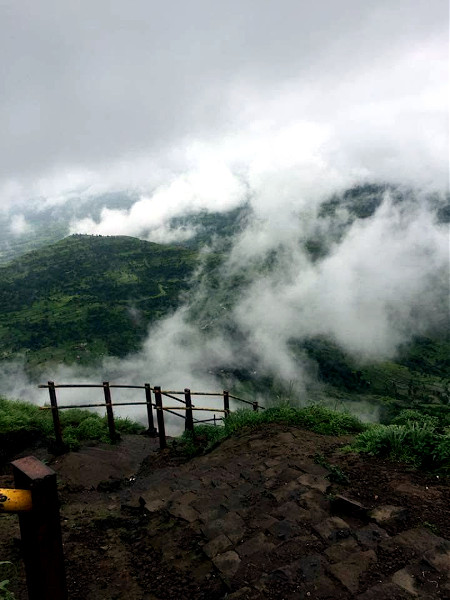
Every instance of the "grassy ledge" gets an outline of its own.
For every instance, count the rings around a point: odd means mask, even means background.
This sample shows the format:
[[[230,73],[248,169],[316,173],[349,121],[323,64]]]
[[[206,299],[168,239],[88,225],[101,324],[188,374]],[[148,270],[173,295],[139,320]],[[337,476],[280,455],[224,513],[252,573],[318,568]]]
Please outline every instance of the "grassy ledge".
[[[404,410],[387,425],[373,425],[365,424],[349,413],[332,410],[319,405],[313,405],[303,408],[296,408],[286,403],[257,412],[245,409],[238,410],[225,419],[223,427],[196,425],[194,433],[186,432],[171,444],[172,450],[188,458],[208,451],[225,439],[242,431],[259,427],[265,424],[277,423],[300,427],[320,434],[337,436],[352,434],[356,436],[348,450],[389,459],[450,476],[450,418],[448,413],[443,413],[440,417],[415,410]],[[25,447],[39,442],[51,444],[53,437],[53,425],[50,411],[43,411],[30,403],[8,400],[0,396],[0,460],[4,460]],[[81,409],[69,409],[60,413],[64,441],[71,450],[77,450],[83,441],[92,440],[110,442],[106,417]],[[116,430],[123,434],[137,434],[144,430],[144,426],[125,418],[115,418]]]
[[[337,436],[356,433],[355,441],[347,449],[354,451],[405,463],[415,467],[450,475],[450,424],[447,417],[442,419],[413,410],[404,410],[388,425],[368,425],[348,413],[330,410],[324,407],[315,405],[304,408],[295,408],[286,404],[259,412],[244,409],[231,414],[225,421],[223,427],[215,427],[206,425],[196,426],[194,434],[186,431],[179,440],[175,442],[175,449],[189,457],[206,452],[231,435],[269,423],[281,423],[310,430],[316,433]]]
[[[319,405],[314,405],[303,408],[296,408],[286,404],[257,412],[246,409],[239,410],[231,414],[225,419],[223,427],[216,427],[208,425],[200,425],[195,427],[194,435],[190,432],[185,432],[180,439],[174,442],[175,449],[188,456],[193,456],[210,450],[220,442],[232,435],[239,433],[246,429],[254,429],[264,424],[277,423],[300,427],[320,434],[337,436],[342,435],[359,433],[365,431],[368,426],[355,417],[345,412],[334,411]]]
[[[409,464],[415,467],[421,468],[450,475],[450,424],[445,420],[413,410],[404,410],[388,425],[374,425],[357,436],[352,446],[353,450],[371,455],[378,456]]]
[[[26,402],[14,401],[0,397],[0,459],[4,459],[25,447],[39,442],[50,443],[54,440],[52,416],[50,411],[43,411],[36,406]],[[80,446],[81,442],[87,440],[96,440],[104,442],[109,442],[108,428],[106,418],[86,410],[78,409],[69,409],[60,412],[60,419],[63,432],[63,440],[71,450],[77,450]],[[145,427],[128,419],[115,417],[116,431],[125,434],[133,434],[141,432]]]

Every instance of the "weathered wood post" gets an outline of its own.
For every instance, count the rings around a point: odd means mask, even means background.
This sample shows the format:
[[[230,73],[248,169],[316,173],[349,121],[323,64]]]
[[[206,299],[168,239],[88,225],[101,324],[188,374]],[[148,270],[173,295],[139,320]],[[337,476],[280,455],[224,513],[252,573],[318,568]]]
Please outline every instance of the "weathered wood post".
[[[254,411],[258,411],[259,409],[259,405],[257,401],[256,401],[252,403],[253,409]]]
[[[184,391],[186,406],[185,426],[185,430],[193,432],[194,430],[193,413],[192,408],[191,393],[189,388],[185,388]]]
[[[56,396],[55,383],[52,381],[48,381],[48,385],[50,401],[52,414],[55,437],[56,443],[56,449],[59,450],[64,449],[64,445],[62,435],[62,431],[60,422]]]
[[[29,456],[12,462],[15,486],[22,489],[31,491],[31,510],[26,512],[19,512],[22,551],[25,567],[29,600],[67,600],[67,594],[64,561],[57,491],[56,473],[33,456]]]
[[[104,395],[106,408],[106,409],[109,434],[111,442],[117,441],[121,437],[116,433],[112,403],[111,394],[108,380],[103,382]]]
[[[162,402],[161,387],[159,386],[154,386],[154,390],[155,400],[157,415],[158,431],[159,437],[160,449],[163,449],[167,447],[165,431],[164,414]]]
[[[230,414],[229,395],[229,392],[226,390],[224,390],[223,393],[224,405],[225,417],[228,417]]]
[[[145,389],[146,401],[147,405],[148,427],[147,434],[151,437],[156,437],[157,431],[154,425],[154,421],[152,404],[151,391],[151,387],[149,383],[144,384]]]

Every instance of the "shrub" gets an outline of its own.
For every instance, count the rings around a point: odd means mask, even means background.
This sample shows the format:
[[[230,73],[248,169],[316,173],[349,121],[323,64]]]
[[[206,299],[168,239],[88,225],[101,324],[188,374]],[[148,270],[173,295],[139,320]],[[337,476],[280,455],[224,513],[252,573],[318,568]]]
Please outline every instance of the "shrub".
[[[97,440],[106,442],[109,440],[107,424],[100,416],[93,414],[88,417],[88,418],[81,421],[76,429],[75,428],[77,438],[87,440]]]
[[[119,433],[126,434],[138,434],[145,430],[145,427],[141,424],[131,420],[130,418],[115,417],[115,423],[116,429]]]
[[[213,448],[228,435],[227,434],[224,427],[222,427],[211,425],[198,425],[194,427],[194,432],[186,431],[181,435],[181,453],[188,457],[192,457],[198,454],[206,452]],[[177,443],[175,443],[176,448]]]
[[[20,450],[16,445],[26,446],[32,444],[40,439],[48,443],[54,437],[51,410],[41,410],[36,406],[25,402],[13,401],[0,397],[0,438],[5,441],[13,453]],[[64,442],[73,450],[77,450],[82,440],[96,440],[104,442],[110,442],[106,417],[81,409],[76,408],[59,411]],[[116,417],[115,422],[117,431],[124,434],[137,433],[143,430],[143,426],[126,418]],[[2,453],[0,451],[0,458],[4,458]]]
[[[422,425],[429,425],[434,428],[438,426],[439,422],[439,418],[411,409],[405,409],[400,412],[393,420],[392,418],[391,424],[398,425],[406,425],[410,423],[416,423]]]
[[[29,403],[17,401],[10,401],[4,398],[0,398],[0,433],[9,433],[13,431],[24,430],[39,431],[47,436],[52,430],[51,415],[46,416],[44,412],[39,410],[39,408]]]
[[[358,435],[353,445],[355,450],[377,456],[386,457],[419,467],[435,469],[450,473],[450,435],[439,433],[432,422],[417,422],[410,420],[406,420],[405,424],[376,425]]]

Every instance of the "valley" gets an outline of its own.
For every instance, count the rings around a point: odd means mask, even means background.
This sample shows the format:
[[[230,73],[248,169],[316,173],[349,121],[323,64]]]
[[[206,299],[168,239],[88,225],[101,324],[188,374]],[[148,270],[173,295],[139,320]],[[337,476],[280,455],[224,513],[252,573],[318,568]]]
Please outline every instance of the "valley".
[[[252,258],[242,257],[242,264],[232,265],[233,252],[257,220],[249,203],[225,213],[200,212],[191,216],[173,218],[170,225],[174,230],[187,229],[196,232],[190,239],[171,244],[159,244],[127,236],[72,235],[51,243],[26,253],[18,240],[8,239],[16,257],[0,266],[0,357],[4,365],[18,360],[24,363],[25,372],[32,382],[38,382],[43,372],[50,373],[60,365],[88,368],[94,374],[108,357],[122,359],[141,352],[150,330],[161,323],[161,332],[181,315],[179,338],[185,337],[188,351],[180,356],[184,362],[192,344],[194,360],[201,345],[223,343],[224,349],[220,356],[199,359],[197,377],[207,372],[222,387],[248,397],[259,396],[268,404],[286,400],[296,403],[318,402],[332,408],[349,409],[372,420],[390,421],[400,410],[411,407],[432,414],[448,414],[450,394],[450,341],[444,294],[437,298],[431,326],[425,332],[409,335],[392,356],[375,360],[359,359],[337,342],[333,335],[308,333],[286,337],[286,360],[292,361],[299,374],[283,377],[275,370],[261,370],[259,350],[248,338],[245,324],[236,322],[240,303],[259,280],[276,280],[286,267],[292,269],[287,251],[302,252],[311,266],[319,272],[353,230],[373,221],[388,194],[398,208],[416,206],[419,201],[410,190],[367,183],[331,197],[320,205],[315,220],[303,233],[300,220],[298,239]],[[105,204],[112,210],[126,210],[135,198],[126,194],[98,197],[89,206],[82,202],[43,211],[36,229],[57,236],[68,230],[70,219],[83,217],[87,214],[99,219]],[[446,224],[445,199],[431,196],[426,200],[440,227]],[[51,214],[57,219],[50,230],[48,220]]]

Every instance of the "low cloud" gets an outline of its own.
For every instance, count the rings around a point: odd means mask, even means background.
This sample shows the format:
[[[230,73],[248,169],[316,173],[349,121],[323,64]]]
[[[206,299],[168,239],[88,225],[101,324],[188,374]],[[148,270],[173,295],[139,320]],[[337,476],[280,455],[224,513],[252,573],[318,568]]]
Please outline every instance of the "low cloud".
[[[143,196],[128,210],[112,210],[105,207],[102,211],[98,222],[89,217],[71,223],[71,232],[104,235],[128,235],[145,238],[157,242],[183,241],[196,233],[194,229],[169,229],[169,222],[175,217],[193,214],[213,208],[223,213],[234,208],[243,202],[246,190],[244,185],[231,172],[226,165],[215,162],[208,162],[199,170],[192,171],[176,178],[169,184],[157,188],[151,196]]]
[[[410,340],[412,336],[448,326],[445,300],[449,284],[448,231],[446,225],[437,225],[434,216],[424,208],[406,199],[404,203],[394,205],[388,194],[373,218],[355,221],[341,242],[335,244],[327,257],[315,263],[311,262],[295,240],[287,243],[273,237],[269,226],[265,232],[272,242],[284,246],[280,260],[273,271],[255,280],[234,309],[234,316],[260,358],[264,369],[270,369],[288,379],[298,375],[298,365],[294,362],[289,350],[289,341],[319,335],[328,336],[361,361],[385,359],[394,356],[400,343]],[[240,247],[239,257],[233,256],[233,265],[241,264],[245,257]]]
[[[27,221],[23,214],[17,214],[12,216],[10,221],[9,228],[10,232],[15,236],[20,236],[32,230],[31,225]]]

